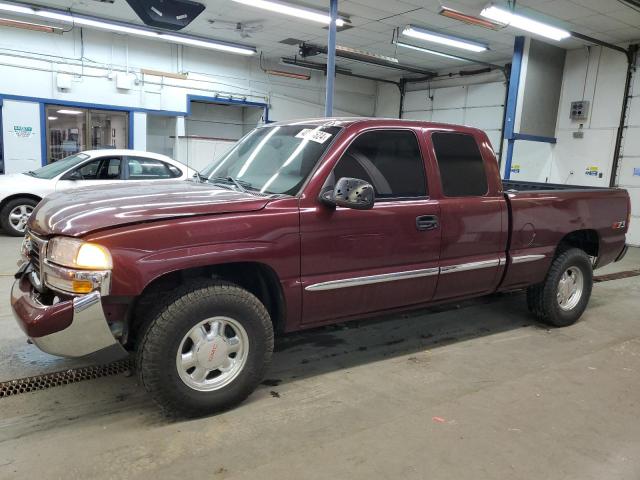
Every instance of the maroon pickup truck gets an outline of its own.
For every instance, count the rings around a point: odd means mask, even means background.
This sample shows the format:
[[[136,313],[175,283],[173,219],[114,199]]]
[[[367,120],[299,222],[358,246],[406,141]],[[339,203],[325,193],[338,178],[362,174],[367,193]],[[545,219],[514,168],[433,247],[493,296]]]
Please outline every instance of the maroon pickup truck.
[[[270,124],[256,129],[239,141],[230,152],[188,182],[81,189],[48,197],[39,204],[30,219],[22,250],[23,260],[10,299],[18,324],[39,348],[56,355],[76,357],[98,352],[113,358],[135,350],[140,380],[160,405],[181,414],[197,415],[226,408],[244,400],[261,380],[272,356],[273,335],[377,314],[527,287],[528,307],[538,319],[558,327],[573,324],[586,308],[592,289],[592,270],[622,258],[631,208],[626,190],[501,181],[495,156],[485,133],[473,128],[432,123],[381,119],[323,119]]]

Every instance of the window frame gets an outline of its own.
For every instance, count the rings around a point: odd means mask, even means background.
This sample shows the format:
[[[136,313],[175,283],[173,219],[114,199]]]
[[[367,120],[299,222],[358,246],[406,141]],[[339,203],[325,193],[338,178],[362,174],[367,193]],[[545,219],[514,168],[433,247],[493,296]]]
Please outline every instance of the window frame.
[[[322,190],[326,188],[329,180],[335,169],[351,147],[361,136],[369,133],[381,131],[392,132],[408,132],[412,133],[415,139],[421,161],[420,163],[423,174],[425,191],[425,195],[415,196],[381,197],[375,196],[375,203],[403,201],[410,201],[430,199],[429,178],[427,168],[425,155],[422,146],[420,137],[414,128],[406,127],[385,127],[380,126],[365,129],[357,133],[351,140],[348,145],[345,146],[338,159],[333,166],[323,185]],[[333,174],[335,183],[338,180]]]
[[[440,184],[441,194],[443,198],[453,199],[472,198],[485,198],[489,196],[491,189],[489,182],[489,178],[487,174],[487,169],[484,156],[476,138],[473,134],[466,132],[443,130],[434,130],[429,132],[429,140],[433,155],[434,162],[438,175]],[[485,177],[487,189],[482,195],[472,195],[452,196],[446,195],[436,148],[433,138],[434,134],[463,135],[471,138],[476,146],[481,160]]]
[[[123,176],[123,180],[130,181],[150,181],[171,180],[180,179],[185,173],[182,169],[174,165],[160,159],[155,158],[151,157],[147,157],[136,155],[124,155],[124,163],[125,175]],[[166,169],[170,174],[171,172],[170,167],[176,168],[180,174],[176,176],[172,175],[168,177],[164,178],[155,178],[137,179],[133,179],[130,177],[129,160],[131,159],[135,159],[137,158],[147,160],[155,161],[161,163]]]
[[[83,179],[78,181],[105,181],[124,180],[124,159],[122,155],[106,155],[102,156],[94,157],[85,160],[84,162],[79,165],[77,165],[63,174],[60,178],[60,180],[68,180],[71,175],[75,172],[79,171],[88,165],[93,162],[100,162],[98,169],[100,169],[104,161],[118,158],[121,161],[119,178],[109,179],[103,179],[99,178],[93,179]]]

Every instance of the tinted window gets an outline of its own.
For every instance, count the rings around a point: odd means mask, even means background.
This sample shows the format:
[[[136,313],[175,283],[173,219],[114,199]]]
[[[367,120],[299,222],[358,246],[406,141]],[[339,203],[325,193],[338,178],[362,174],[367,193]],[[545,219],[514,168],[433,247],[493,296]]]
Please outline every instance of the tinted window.
[[[417,197],[423,197],[427,195],[427,189],[423,162],[415,134],[410,131],[389,131],[377,130],[361,134],[349,147],[334,169],[334,181],[344,177],[351,177],[367,181],[374,187],[377,198]]]
[[[132,180],[142,180],[165,179],[175,178],[181,175],[181,172],[175,167],[169,165],[161,161],[153,159],[138,157],[128,157],[129,179]]]
[[[78,169],[78,171],[82,177],[83,180],[115,180],[120,179],[121,171],[121,158],[102,158],[87,163]]]
[[[450,197],[475,196],[482,196],[486,194],[488,189],[485,167],[479,148],[473,136],[465,134],[453,133],[433,133],[432,138],[440,173],[444,195]]]

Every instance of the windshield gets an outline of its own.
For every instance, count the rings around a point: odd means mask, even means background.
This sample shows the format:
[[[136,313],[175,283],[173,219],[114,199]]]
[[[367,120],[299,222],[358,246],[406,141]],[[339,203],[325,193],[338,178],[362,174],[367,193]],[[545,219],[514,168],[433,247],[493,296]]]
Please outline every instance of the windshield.
[[[340,130],[340,127],[305,125],[287,125],[285,126],[261,127],[254,130],[242,139],[225,155],[204,169],[200,174],[202,178],[212,181],[227,179],[240,184],[246,189],[268,194],[284,194],[295,195],[329,145]]]
[[[47,179],[51,179],[84,161],[89,158],[89,155],[81,153],[69,156],[36,170],[23,173],[37,178]]]

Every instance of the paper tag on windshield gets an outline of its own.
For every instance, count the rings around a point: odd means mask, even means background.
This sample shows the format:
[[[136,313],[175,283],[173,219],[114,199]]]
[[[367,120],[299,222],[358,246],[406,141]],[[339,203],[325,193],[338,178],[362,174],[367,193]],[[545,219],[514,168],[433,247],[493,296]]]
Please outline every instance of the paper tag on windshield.
[[[328,139],[332,137],[332,134],[318,130],[312,129],[302,129],[295,137],[316,142],[321,144],[325,143]]]

